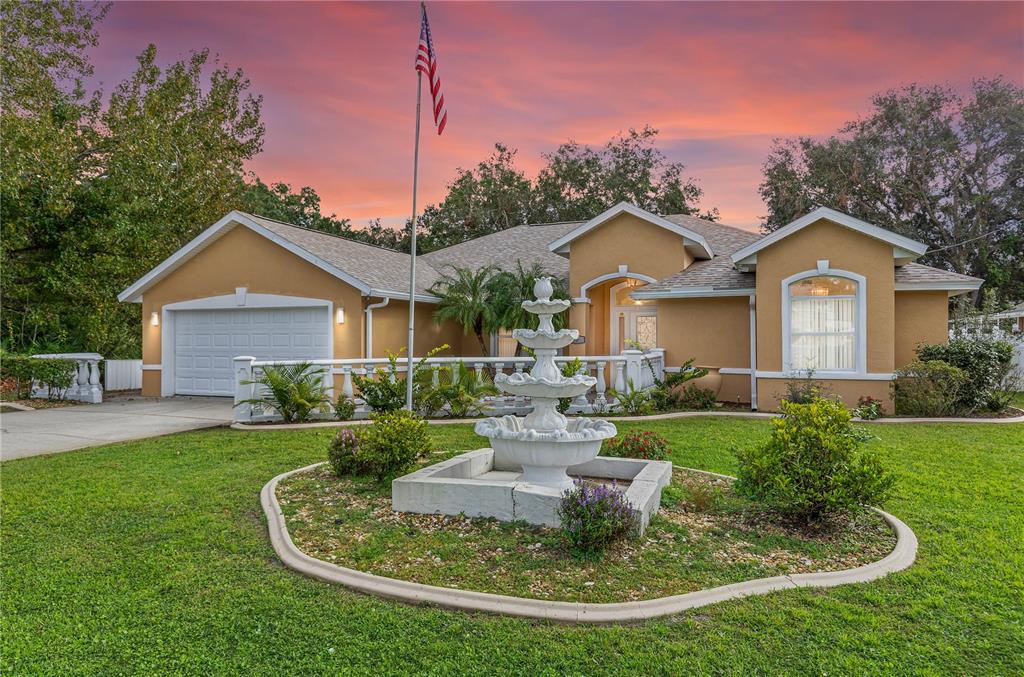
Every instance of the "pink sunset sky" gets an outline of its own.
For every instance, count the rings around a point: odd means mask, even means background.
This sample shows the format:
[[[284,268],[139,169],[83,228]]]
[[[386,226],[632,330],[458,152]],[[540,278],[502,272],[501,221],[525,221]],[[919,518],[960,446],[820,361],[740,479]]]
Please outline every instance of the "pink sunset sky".
[[[872,94],[909,83],[950,85],[966,92],[973,77],[1001,75],[1017,83],[1024,81],[1024,3],[786,4],[752,3],[432,3],[427,5],[449,113],[447,130],[437,138],[425,109],[420,181],[420,204],[439,201],[457,168],[475,165],[500,141],[519,149],[519,164],[531,177],[543,162],[541,154],[569,139],[599,145],[618,132],[648,124],[660,130],[659,145],[671,160],[682,161],[706,192],[702,207],[719,207],[722,222],[756,229],[765,210],[757,191],[761,166],[775,137],[826,135],[869,109]],[[413,66],[420,14],[416,3],[180,2],[117,2],[100,28],[100,46],[93,51],[97,79],[108,90],[133,70],[135,56],[152,41],[163,64],[184,57],[189,51],[209,47],[224,63],[243,69],[264,101],[266,138],[263,152],[249,165],[262,179],[315,187],[322,197],[324,210],[360,223],[379,216],[389,224],[403,223],[410,209],[415,81]]]

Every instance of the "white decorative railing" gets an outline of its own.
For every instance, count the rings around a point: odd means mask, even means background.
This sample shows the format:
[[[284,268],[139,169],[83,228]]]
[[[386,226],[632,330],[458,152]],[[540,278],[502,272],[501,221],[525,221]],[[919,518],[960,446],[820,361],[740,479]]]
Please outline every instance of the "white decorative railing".
[[[70,360],[75,362],[71,384],[64,394],[65,399],[92,403],[101,403],[103,399],[103,387],[100,382],[99,363],[105,358],[97,353],[59,353],[55,354],[34,354],[33,358]],[[48,397],[49,393],[47,387],[39,382],[33,381],[32,388],[32,397]]]
[[[626,392],[631,389],[648,389],[664,376],[664,349],[656,348],[647,351],[627,350],[620,355],[594,356],[579,356],[581,372],[596,377],[596,384],[590,391],[574,399],[567,411],[571,414],[612,411],[617,407],[614,392]],[[378,369],[389,370],[389,362],[386,358],[309,360],[310,365],[323,370],[334,399],[341,394],[357,403],[356,418],[368,416],[369,409],[356,390],[354,377],[375,374]],[[247,356],[234,357],[236,421],[264,421],[278,418],[274,412],[244,402],[261,396],[260,386],[249,382],[257,379],[264,367],[302,364],[303,360],[260,360]],[[534,357],[426,357],[424,368],[431,370],[431,381],[435,386],[439,384],[441,368],[463,362],[476,379],[483,379],[485,372],[492,378],[497,374],[527,371],[534,361]],[[529,398],[504,394],[484,398],[484,412],[488,415],[523,414],[532,407]],[[397,376],[406,374],[406,362],[400,359],[396,369]],[[562,364],[576,360],[576,356],[555,357],[556,363]],[[340,377],[340,393],[335,393],[335,376]],[[422,365],[425,358],[417,358],[415,362]],[[452,377],[457,379],[457,370],[452,370]],[[389,371],[387,378],[396,378]]]

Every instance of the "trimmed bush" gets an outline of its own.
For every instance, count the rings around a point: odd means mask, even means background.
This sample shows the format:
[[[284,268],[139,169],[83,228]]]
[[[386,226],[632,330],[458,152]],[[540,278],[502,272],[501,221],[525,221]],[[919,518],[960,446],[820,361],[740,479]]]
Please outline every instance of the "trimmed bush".
[[[337,476],[344,476],[354,473],[358,466],[358,455],[360,447],[360,435],[350,428],[341,428],[333,438],[328,451],[328,461]]]
[[[683,408],[697,410],[708,410],[715,407],[717,400],[715,392],[711,389],[692,385],[682,390],[680,394],[679,403]]]
[[[4,353],[0,362],[0,375],[7,381],[14,384],[12,392],[14,399],[26,399],[31,397],[32,383],[36,381],[48,390],[48,398],[52,400],[60,400],[65,398],[68,389],[73,383],[77,373],[77,364],[74,360],[41,358]]]
[[[334,414],[337,421],[349,421],[354,417],[356,409],[356,402],[342,394],[337,397],[334,407]]]
[[[407,410],[397,410],[373,415],[373,423],[365,428],[360,434],[358,451],[355,455],[355,473],[373,475],[378,481],[383,481],[408,469],[415,461],[428,455],[432,448],[426,421],[414,413]]]
[[[770,510],[790,519],[805,523],[819,522],[854,512],[869,504],[877,504],[889,497],[896,477],[882,466],[877,456],[858,450],[866,437],[850,424],[851,415],[841,402],[827,399],[818,399],[807,404],[781,402],[783,416],[772,421],[772,436],[765,445],[738,453],[739,471],[735,487],[738,493],[761,503]]]
[[[564,493],[558,510],[562,532],[573,554],[583,557],[598,556],[612,543],[629,535],[636,530],[637,523],[635,514],[614,482],[610,486],[586,483],[578,478],[573,487]]]
[[[972,411],[981,407],[1002,408],[997,405],[991,406],[999,398],[993,398],[994,392],[998,390],[1012,363],[1014,349],[1010,343],[989,337],[977,336],[962,336],[951,340],[946,344],[932,344],[919,346],[916,351],[919,361],[926,362],[940,360],[966,372],[968,379],[959,391],[955,406],[962,411]]]
[[[896,415],[930,417],[950,416],[959,413],[964,391],[968,386],[969,375],[961,369],[939,360],[926,361],[915,361],[895,371],[896,378],[892,385]]]
[[[617,457],[651,460],[667,460],[671,450],[668,441],[662,436],[650,431],[632,431],[622,436],[618,436],[604,442],[602,449],[602,456]]]

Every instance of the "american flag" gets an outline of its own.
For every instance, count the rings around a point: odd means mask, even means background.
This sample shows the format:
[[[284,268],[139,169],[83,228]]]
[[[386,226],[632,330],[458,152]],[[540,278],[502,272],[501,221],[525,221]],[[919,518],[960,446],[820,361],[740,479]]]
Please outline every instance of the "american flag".
[[[436,52],[433,46],[424,3],[421,5],[421,30],[415,65],[415,70],[427,75],[433,102],[433,116],[438,135],[442,133],[446,125],[447,115],[443,94],[441,90],[441,81],[437,72],[438,66]]]

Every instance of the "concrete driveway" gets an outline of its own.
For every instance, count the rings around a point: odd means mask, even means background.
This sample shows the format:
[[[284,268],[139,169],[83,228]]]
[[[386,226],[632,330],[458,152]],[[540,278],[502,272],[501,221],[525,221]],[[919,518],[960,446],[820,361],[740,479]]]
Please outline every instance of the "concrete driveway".
[[[170,398],[146,398],[115,400],[93,405],[89,404],[60,408],[0,414],[0,459],[7,460],[71,450],[117,442],[151,437],[226,424],[232,420],[232,398],[196,397],[174,397]]]

